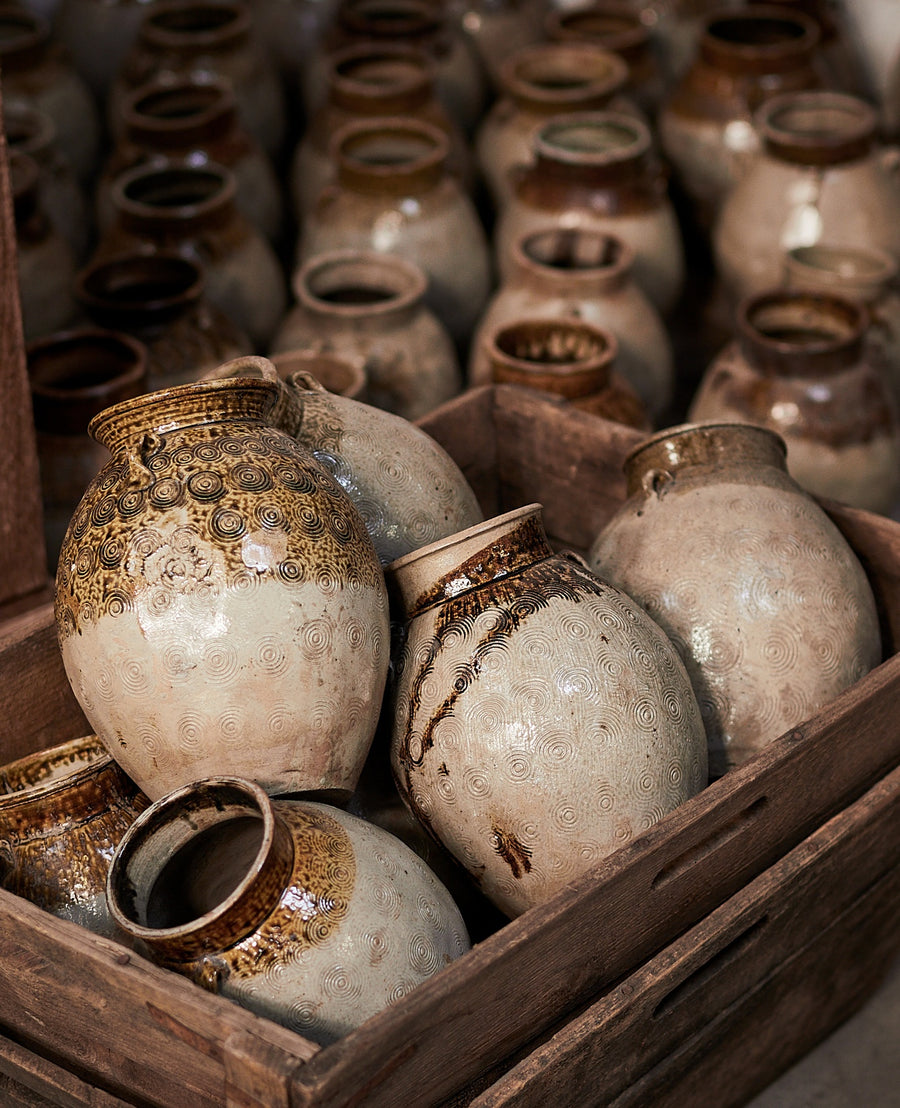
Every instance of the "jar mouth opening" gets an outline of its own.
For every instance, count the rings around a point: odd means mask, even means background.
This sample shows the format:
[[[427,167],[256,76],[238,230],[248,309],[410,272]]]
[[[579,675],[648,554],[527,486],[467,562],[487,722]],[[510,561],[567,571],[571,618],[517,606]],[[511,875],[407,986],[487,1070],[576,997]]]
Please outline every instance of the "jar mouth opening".
[[[58,334],[31,342],[27,348],[28,375],[32,392],[35,396],[62,402],[104,397],[108,384],[132,381],[137,385],[144,377],[146,357],[143,346],[127,334],[99,329],[82,329]]]
[[[677,425],[655,432],[638,443],[626,454],[623,465],[629,488],[633,492],[635,480],[650,458],[665,468],[688,464],[713,464],[719,461],[727,461],[732,454],[735,442],[755,443],[764,455],[770,455],[783,465],[787,454],[786,442],[777,432],[757,424],[716,420],[702,420]]]
[[[825,242],[791,248],[788,252],[788,259],[799,267],[825,275],[833,275],[838,278],[882,283],[894,278],[898,271],[898,263],[886,252],[870,248],[865,249],[852,246],[829,245]]]
[[[436,30],[442,23],[440,11],[428,0],[352,0],[342,6],[338,16],[340,23],[349,30],[358,33],[364,33],[376,38],[422,34]]]
[[[544,268],[571,273],[614,273],[629,268],[633,257],[633,251],[623,240],[614,235],[582,228],[554,228],[528,234],[520,242],[521,253],[528,262]]]
[[[11,150],[17,149],[33,157],[38,152],[52,145],[56,139],[57,129],[53,119],[44,112],[23,101],[14,101],[4,106],[4,123],[7,141]]]
[[[552,367],[586,367],[610,360],[615,352],[615,341],[611,334],[587,324],[553,320],[526,320],[500,327],[493,335],[492,344],[496,352],[509,362],[524,370],[532,369],[538,372]]]
[[[353,47],[334,56],[332,63],[333,80],[349,89],[374,94],[394,95],[415,90],[427,85],[431,78],[431,71],[426,56],[414,48],[382,44]]]
[[[627,64],[616,54],[600,46],[585,42],[543,44],[521,50],[508,59],[501,71],[502,82],[511,94],[539,100],[549,105],[558,104],[562,106],[589,96],[611,96],[627,84],[629,73]]]
[[[89,306],[127,311],[153,312],[199,297],[204,287],[204,277],[201,268],[189,259],[177,254],[156,253],[122,255],[86,268],[77,275],[75,289],[79,298]]]
[[[636,119],[613,113],[576,112],[555,117],[538,131],[535,141],[536,152],[548,154],[554,159],[577,164],[604,164],[643,154],[650,147],[647,129]]]
[[[863,309],[853,301],[843,298],[797,291],[763,294],[746,299],[738,308],[738,326],[745,337],[763,343],[774,352],[788,357],[799,352],[809,355],[839,351],[858,340],[864,326]]]
[[[353,123],[344,126],[335,139],[341,161],[354,170],[368,175],[389,177],[398,170],[410,172],[440,163],[448,156],[448,140],[439,129],[425,124],[417,125],[414,120],[385,119],[380,121]]]
[[[552,37],[598,42],[606,48],[615,51],[631,48],[648,43],[650,38],[650,29],[638,13],[629,11],[619,5],[597,5],[588,7],[552,12],[548,15],[546,23]]]
[[[151,126],[159,130],[167,129],[176,130],[188,125],[196,125],[217,116],[232,107],[234,102],[230,87],[221,81],[193,78],[189,80],[174,82],[154,81],[135,89],[127,98],[125,110],[126,116],[135,118],[144,127]]]
[[[138,167],[121,175],[114,184],[114,189],[129,210],[141,215],[190,217],[225,203],[234,196],[234,179],[228,170],[210,161],[197,166],[188,161],[178,162],[170,161],[167,165]]]
[[[301,267],[294,283],[298,300],[312,309],[353,318],[380,312],[394,312],[417,303],[426,294],[427,278],[420,268],[406,259],[371,252],[336,251],[311,258]]]
[[[877,119],[874,109],[864,100],[845,94],[822,91],[812,91],[803,93],[789,93],[774,97],[759,109],[757,121],[768,149],[791,160],[811,163],[840,161],[865,156],[875,136]]]
[[[185,5],[179,2],[154,5],[141,25],[140,35],[146,40],[162,46],[178,49],[197,46],[212,46],[248,34],[250,27],[250,14],[242,5],[225,3],[202,3]]]
[[[755,51],[767,48],[779,50],[787,43],[792,44],[802,42],[810,37],[808,21],[792,16],[784,16],[736,13],[714,17],[706,24],[706,34],[713,38],[719,43],[738,48],[750,48]]]
[[[112,763],[112,759],[97,736],[93,734],[75,739],[35,754],[31,754],[0,767],[0,809],[6,800],[19,805],[23,800],[42,798],[72,787],[85,777],[92,776]]]

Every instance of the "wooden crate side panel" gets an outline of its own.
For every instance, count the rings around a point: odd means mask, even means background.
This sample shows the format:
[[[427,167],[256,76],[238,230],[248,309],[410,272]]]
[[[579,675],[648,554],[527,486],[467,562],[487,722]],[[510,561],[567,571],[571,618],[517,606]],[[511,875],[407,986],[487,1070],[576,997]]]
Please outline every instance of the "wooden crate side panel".
[[[186,979],[155,966],[120,945],[53,916],[9,893],[0,893],[0,1032],[112,1094],[167,1108],[212,1108],[228,1104],[240,1108],[288,1108],[291,1071],[319,1051],[317,1046],[266,1019],[255,1016],[231,1002],[207,993]]]
[[[900,773],[898,769],[638,971],[627,978],[473,1102],[479,1108],[536,1108],[550,1103],[565,1106],[715,1103],[736,1104],[762,1086],[749,1087],[757,1069],[767,1084],[791,1056],[798,1056],[853,1008],[879,980],[889,954],[900,948],[900,936],[895,925],[900,906],[900,840],[884,832],[900,818]],[[806,996],[795,997],[798,1009],[820,1010],[814,1031],[782,1022],[768,1006],[769,984],[780,976],[796,981],[795,963],[805,964],[804,953],[826,944],[837,961],[861,967],[861,987],[835,989],[834,975],[813,972]],[[740,1049],[715,1051],[711,1047],[728,1039],[723,1027],[729,1020],[764,1021],[785,1040],[781,1053],[768,1064],[763,1050],[748,1058],[745,1038],[731,1037]],[[690,1072],[703,1053],[692,1040],[702,1041],[708,1059],[735,1056],[729,1081],[720,1081],[709,1064],[701,1079]],[[865,923],[866,944],[843,950],[834,935],[847,936]],[[710,1099],[697,1101],[674,1091],[678,1079]]]
[[[746,883],[900,762],[900,734],[894,718],[900,690],[900,656],[876,669],[811,722],[781,737],[751,762],[718,781],[544,905],[525,913],[391,1009],[330,1047],[295,1075],[297,1103],[324,1108],[353,1104],[358,1091],[368,1105],[391,1105],[413,1097],[419,1105],[439,1102],[545,1030],[553,1020],[576,1010],[739,890]],[[640,905],[642,933],[634,934],[635,905]],[[603,921],[604,944],[597,944],[598,921]],[[844,739],[846,735],[866,735],[864,744]]]
[[[0,731],[0,760],[4,764],[36,750],[55,745],[74,737],[90,733],[91,729],[73,694],[64,670],[58,644],[52,605],[45,604],[0,625],[0,702],[4,710],[4,721]]]
[[[0,1035],[0,1105],[56,1105],[62,1108],[131,1108],[134,1102],[120,1099],[84,1081],[68,1070],[55,1064]]]
[[[494,422],[495,392],[491,386],[481,386],[449,401],[417,421],[417,425],[426,432],[451,455],[472,488],[487,519],[497,513],[499,501],[497,474],[497,460],[498,442]]]

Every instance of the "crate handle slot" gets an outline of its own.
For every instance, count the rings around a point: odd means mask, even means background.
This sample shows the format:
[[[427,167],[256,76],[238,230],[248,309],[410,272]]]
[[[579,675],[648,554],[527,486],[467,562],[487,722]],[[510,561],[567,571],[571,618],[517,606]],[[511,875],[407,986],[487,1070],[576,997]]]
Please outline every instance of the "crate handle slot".
[[[717,828],[707,837],[668,862],[655,875],[650,886],[654,889],[663,886],[680,877],[689,869],[725,845],[744,831],[745,827],[757,821],[768,806],[769,802],[765,794],[755,800],[725,823]]]
[[[656,1006],[652,1014],[653,1019],[663,1018],[703,989],[712,978],[721,973],[742,957],[747,949],[757,942],[761,933],[768,924],[769,916],[765,915],[751,924],[734,939],[681,982],[670,990]]]

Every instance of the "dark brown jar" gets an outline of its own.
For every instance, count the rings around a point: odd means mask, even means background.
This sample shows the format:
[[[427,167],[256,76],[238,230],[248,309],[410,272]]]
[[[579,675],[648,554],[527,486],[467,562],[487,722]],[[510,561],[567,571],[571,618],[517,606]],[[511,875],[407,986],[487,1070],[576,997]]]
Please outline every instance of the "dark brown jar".
[[[737,309],[737,337],[711,363],[691,406],[690,419],[745,422],[765,426],[781,435],[787,445],[788,470],[798,483],[812,493],[876,512],[892,512],[900,499],[900,419],[889,381],[864,344],[867,310],[857,301],[813,291],[778,289],[744,299]]]
[[[123,100],[121,110],[121,128],[117,145],[108,158],[95,187],[98,224],[106,228],[114,216],[109,194],[113,180],[124,171],[158,158],[190,158],[195,165],[210,160],[225,166],[235,175],[237,207],[270,241],[277,241],[283,225],[283,203],[280,186],[271,159],[240,121],[237,103],[230,83],[224,77],[190,75],[173,79],[158,77],[128,93]]]
[[[762,103],[777,94],[816,88],[823,83],[816,62],[820,35],[816,22],[803,14],[767,5],[754,5],[736,10],[722,10],[707,18],[696,59],[661,107],[658,120],[660,140],[681,185],[693,204],[699,225],[709,227],[724,197],[731,191],[762,144],[752,116]]]

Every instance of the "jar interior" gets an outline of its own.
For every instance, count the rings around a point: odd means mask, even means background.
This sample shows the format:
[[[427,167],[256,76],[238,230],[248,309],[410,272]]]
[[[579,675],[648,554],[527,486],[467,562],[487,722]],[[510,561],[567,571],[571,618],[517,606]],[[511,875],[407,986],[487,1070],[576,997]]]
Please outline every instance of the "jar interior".
[[[623,150],[634,145],[638,139],[635,130],[623,123],[608,120],[596,122],[580,122],[562,123],[549,126],[544,131],[544,140],[559,149],[575,153],[601,154]]]
[[[216,174],[200,170],[180,170],[176,169],[139,175],[125,185],[125,195],[131,201],[157,208],[177,208],[200,204],[216,196],[222,188],[222,179]]]
[[[715,20],[708,26],[708,33],[719,41],[729,44],[744,46],[769,46],[802,39],[805,33],[803,25],[792,20],[768,17],[760,18],[742,18],[738,17]]]
[[[3,767],[0,771],[0,796],[19,794],[27,790],[65,780],[81,770],[107,757],[106,751],[99,739],[94,738],[64,745],[44,752],[39,756],[27,757]]]
[[[337,75],[345,80],[371,86],[375,89],[387,89],[404,88],[422,78],[425,68],[423,64],[416,64],[412,59],[373,55],[368,57],[351,59],[341,62],[336,68]]]
[[[800,137],[807,140],[822,141],[855,135],[862,121],[860,113],[848,106],[823,104],[806,104],[800,103],[781,107],[770,116],[769,121],[771,128],[787,136]]]
[[[155,878],[140,919],[134,921],[147,928],[162,929],[184,926],[214,910],[228,898],[248,875],[261,848],[264,837],[264,822],[259,816],[242,815],[201,830],[181,846],[168,858]]]
[[[759,334],[775,342],[797,347],[828,344],[845,341],[855,334],[853,322],[837,311],[829,311],[827,307],[814,306],[802,300],[795,302],[764,304],[751,311],[748,318],[751,325]]]
[[[591,360],[605,353],[606,347],[601,336],[592,331],[578,327],[562,327],[550,321],[534,321],[529,324],[514,325],[500,330],[495,339],[497,349],[503,354],[511,358],[536,365],[567,365]]]
[[[432,153],[435,145],[425,137],[414,133],[380,131],[376,134],[357,136],[344,150],[345,154],[361,165],[375,167],[403,166],[413,164]]]
[[[235,13],[231,8],[214,5],[193,5],[173,10],[151,14],[149,18],[155,26],[170,33],[187,34],[195,34],[218,30],[231,24],[235,19]]]
[[[198,84],[185,87],[155,90],[141,97],[135,102],[134,109],[136,113],[145,118],[160,121],[174,121],[194,118],[203,115],[222,101],[221,90],[215,86]]]

